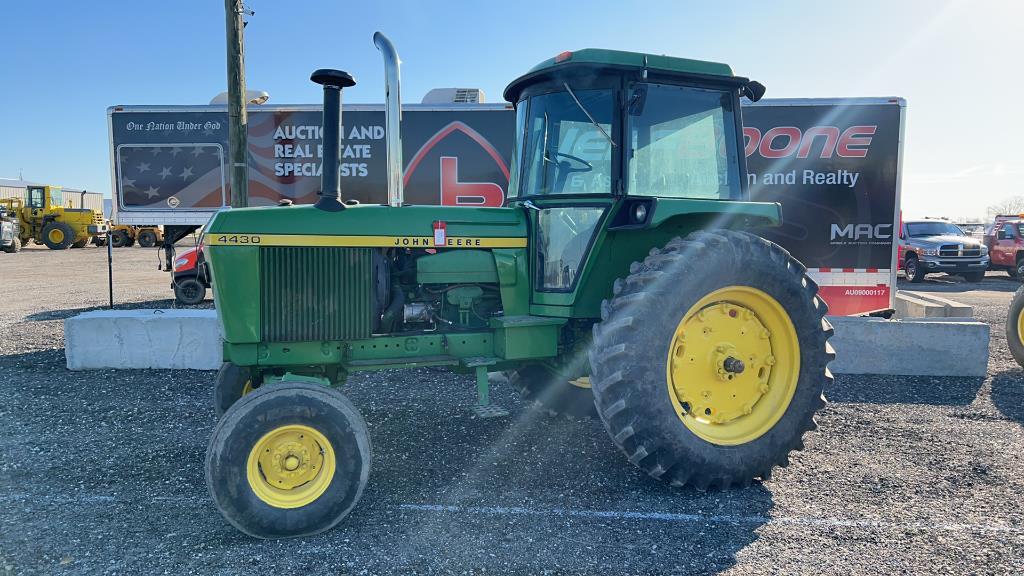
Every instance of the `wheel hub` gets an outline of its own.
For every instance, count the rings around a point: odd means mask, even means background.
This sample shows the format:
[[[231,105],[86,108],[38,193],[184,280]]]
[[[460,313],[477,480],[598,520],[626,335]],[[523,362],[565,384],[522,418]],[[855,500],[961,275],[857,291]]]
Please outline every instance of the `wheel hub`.
[[[752,288],[736,286],[718,290],[704,297],[685,314],[678,325],[669,350],[667,373],[670,397],[681,421],[699,436],[713,443],[731,445],[749,441],[763,434],[784,414],[795,388],[799,367],[799,345],[788,314],[776,301],[765,293]]]
[[[258,497],[266,503],[279,508],[291,508],[303,506],[317,499],[329,486],[335,467],[335,457],[333,449],[325,437],[318,431],[305,425],[290,425],[275,429],[263,436],[253,447],[250,453],[248,465],[248,477],[250,486]]]

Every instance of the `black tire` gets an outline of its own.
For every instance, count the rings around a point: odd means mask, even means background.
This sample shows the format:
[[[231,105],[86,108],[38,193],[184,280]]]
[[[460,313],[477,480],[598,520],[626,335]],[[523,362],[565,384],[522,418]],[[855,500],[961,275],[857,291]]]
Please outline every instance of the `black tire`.
[[[1023,334],[1021,333],[1020,326],[1021,315],[1024,314],[1024,285],[1015,292],[1008,311],[1006,323],[1006,335],[1008,347],[1014,360],[1021,366],[1024,367],[1024,341],[1022,341]]]
[[[71,246],[71,248],[80,249],[78,248],[83,248],[88,244],[89,240],[89,238],[85,238],[85,239],[74,242]]]
[[[206,287],[194,276],[175,280],[174,292],[177,301],[182,304],[189,305],[196,305],[202,302],[206,296]]]
[[[925,270],[920,266],[918,258],[912,255],[906,258],[904,265],[904,272],[911,283],[919,283],[923,281],[925,277]]]
[[[1024,279],[1024,257],[1018,256],[1014,268],[1008,269],[1008,273],[1011,278],[1020,280]]]
[[[71,247],[74,240],[74,230],[69,224],[62,222],[50,222],[43,228],[42,233],[43,242],[50,250],[63,250]],[[51,232],[60,237],[51,240]],[[59,231],[59,235],[55,233]]]
[[[127,232],[123,230],[115,230],[109,233],[109,239],[113,248],[119,248],[128,246],[130,238]]]
[[[804,432],[816,429],[815,413],[826,404],[822,392],[832,377],[825,366],[834,356],[827,342],[833,330],[824,317],[828,307],[817,295],[817,285],[805,274],[806,268],[779,246],[749,233],[729,231],[696,232],[683,239],[675,238],[662,249],[653,249],[644,262],[632,264],[629,277],[615,281],[612,300],[602,303],[602,321],[594,327],[594,344],[590,352],[593,390],[601,420],[614,441],[632,463],[655,478],[680,486],[689,484],[701,489],[749,484],[753,478],[768,479],[774,466],[787,466],[790,451],[802,449]],[[745,442],[728,445],[706,441],[685,425],[667,378],[668,358],[678,326],[693,306],[710,293],[725,287],[754,288],[773,298],[789,318],[799,350],[799,372],[794,370],[793,397],[781,405],[782,414],[763,433]]]
[[[105,247],[107,242],[107,238],[99,236],[93,236],[92,242],[95,246],[100,247]]]
[[[10,245],[3,248],[3,251],[7,253],[18,253],[21,249],[21,242],[19,237],[15,236],[12,240],[12,242]]]
[[[218,417],[222,416],[230,407],[244,396],[256,389],[259,385],[254,385],[250,369],[246,367],[242,367],[230,362],[224,362],[217,374],[214,387],[214,406]]]
[[[965,273],[962,275],[965,281],[973,283],[981,282],[985,279],[985,274],[984,270],[979,272],[975,272]]]
[[[138,243],[141,247],[148,248],[155,246],[157,242],[157,238],[155,233],[150,230],[144,230],[137,235],[137,239]]]
[[[511,372],[509,381],[524,400],[531,402],[537,407],[546,411],[552,415],[565,415],[575,418],[596,418],[597,414],[592,389],[588,386],[582,386],[572,382],[574,378],[564,374],[560,374],[546,366],[536,364],[523,367]]]
[[[216,507],[232,525],[250,536],[269,539],[312,535],[332,528],[346,516],[360,499],[370,471],[371,447],[366,424],[356,408],[339,391],[320,385],[303,382],[284,382],[262,387],[234,404],[220,420],[214,429],[206,454],[205,469],[207,485]],[[326,439],[335,460],[335,470],[329,478],[310,480],[329,483],[321,494],[302,507],[282,508],[273,506],[257,495],[248,477],[248,461],[252,450],[267,434],[282,427],[297,425],[312,428]],[[266,477],[261,467],[256,482]],[[321,446],[321,454],[329,453]]]

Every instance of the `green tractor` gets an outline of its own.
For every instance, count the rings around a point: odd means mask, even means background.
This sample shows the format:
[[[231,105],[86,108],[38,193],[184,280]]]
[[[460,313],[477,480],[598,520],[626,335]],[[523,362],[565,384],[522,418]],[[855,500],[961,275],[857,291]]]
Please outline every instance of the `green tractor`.
[[[830,381],[827,309],[803,266],[782,248],[747,231],[780,223],[780,205],[748,201],[739,98],[760,99],[762,85],[734,75],[728,65],[663,56],[593,49],[558,54],[512,82],[503,94],[517,109],[516,139],[506,208],[411,206],[403,202],[398,59],[392,44],[379,32],[373,39],[385,58],[388,205],[361,205],[341,200],[338,164],[341,89],[355,85],[348,73],[320,69],[311,76],[324,90],[322,191],[316,205],[222,210],[210,221],[205,237],[223,334],[225,363],[216,381],[215,400],[222,413],[206,455],[206,479],[214,501],[229,522],[252,537],[274,538],[313,534],[334,527],[358,502],[370,470],[370,442],[365,421],[339,388],[354,371],[432,366],[475,375],[479,417],[504,413],[489,402],[488,371],[507,371],[533,399],[553,410],[594,411],[629,462],[661,481],[703,489],[744,486],[786,464],[824,404],[823,387]]]

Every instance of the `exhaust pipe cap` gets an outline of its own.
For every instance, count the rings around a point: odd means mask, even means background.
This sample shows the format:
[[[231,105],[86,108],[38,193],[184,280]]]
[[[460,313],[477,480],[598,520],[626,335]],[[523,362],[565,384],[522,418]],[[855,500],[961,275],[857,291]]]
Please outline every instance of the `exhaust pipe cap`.
[[[355,79],[348,73],[340,70],[330,69],[318,69],[311,74],[311,80],[318,84],[326,86],[331,86],[339,88],[348,88],[354,86],[356,83]]]

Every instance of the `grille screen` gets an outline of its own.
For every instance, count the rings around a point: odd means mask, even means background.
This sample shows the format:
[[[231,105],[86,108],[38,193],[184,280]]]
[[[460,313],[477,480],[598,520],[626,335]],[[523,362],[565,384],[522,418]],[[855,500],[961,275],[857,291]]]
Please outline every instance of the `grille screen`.
[[[261,328],[263,342],[284,342],[357,339],[369,337],[372,332],[373,317],[371,249],[362,248],[308,247],[265,247],[260,249],[261,271]]]

